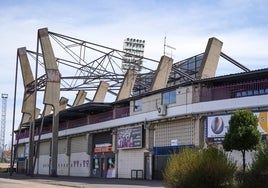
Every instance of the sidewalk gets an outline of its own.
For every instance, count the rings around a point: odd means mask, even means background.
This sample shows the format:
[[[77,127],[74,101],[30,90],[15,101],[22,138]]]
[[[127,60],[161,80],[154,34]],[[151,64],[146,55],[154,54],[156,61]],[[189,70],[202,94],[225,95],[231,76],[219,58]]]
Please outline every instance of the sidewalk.
[[[158,180],[142,180],[120,179],[104,179],[100,178],[80,177],[75,177],[65,176],[53,177],[40,175],[36,175],[33,177],[27,176],[23,174],[18,174],[14,173],[11,177],[8,173],[0,173],[0,178],[7,178],[16,180],[20,180],[31,181],[47,184],[63,186],[74,187],[86,188],[95,187],[108,187],[112,188],[125,187],[131,188],[132,187],[142,187],[159,188],[163,188],[163,182]]]

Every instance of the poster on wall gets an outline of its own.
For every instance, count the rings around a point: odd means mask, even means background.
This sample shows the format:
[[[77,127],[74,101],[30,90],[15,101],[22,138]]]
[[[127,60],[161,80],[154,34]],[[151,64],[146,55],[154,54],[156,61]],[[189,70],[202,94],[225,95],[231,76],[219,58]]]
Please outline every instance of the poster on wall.
[[[142,146],[142,126],[137,126],[133,127],[130,127],[126,128],[118,129],[117,134],[117,148],[120,149],[126,149],[137,148],[141,148]]]
[[[229,121],[231,117],[232,114],[227,114],[225,115],[219,115],[209,116],[207,117],[207,121],[206,130],[207,130],[206,134],[208,139],[212,140],[212,142],[221,142],[223,139],[225,135],[228,130],[229,126]],[[268,133],[268,120],[267,122],[268,116],[268,112],[263,111],[261,112],[254,112],[254,115],[256,115],[258,119],[258,129],[262,135],[267,135]]]

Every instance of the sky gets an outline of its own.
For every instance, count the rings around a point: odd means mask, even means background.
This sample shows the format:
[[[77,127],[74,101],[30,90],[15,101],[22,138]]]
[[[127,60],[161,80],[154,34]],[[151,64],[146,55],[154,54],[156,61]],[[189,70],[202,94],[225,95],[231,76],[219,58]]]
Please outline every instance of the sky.
[[[50,31],[70,36],[117,49],[122,50],[123,46],[123,40],[128,37],[146,40],[144,56],[158,61],[163,54],[164,39],[166,36],[167,44],[177,49],[172,52],[172,58],[176,62],[204,52],[209,37],[215,37],[223,42],[222,52],[226,54],[242,64],[252,70],[267,68],[268,54],[267,48],[268,44],[268,1],[264,0],[153,0],[64,0],[45,0],[41,1],[31,0],[0,0],[0,66],[0,92],[8,94],[6,118],[6,129],[5,144],[10,145],[13,117],[15,72],[17,52],[17,48],[24,47],[35,52],[37,43],[37,29],[46,28]],[[20,74],[18,78],[19,82],[15,112],[15,127],[16,129],[21,118],[21,102],[23,87],[21,83],[22,78]],[[239,71],[229,64],[219,64],[218,71],[222,74],[228,74]]]

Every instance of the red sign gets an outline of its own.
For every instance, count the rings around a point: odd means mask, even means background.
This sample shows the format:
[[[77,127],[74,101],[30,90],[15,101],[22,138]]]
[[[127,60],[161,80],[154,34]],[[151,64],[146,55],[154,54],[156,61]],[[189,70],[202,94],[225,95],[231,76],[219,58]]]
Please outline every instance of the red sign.
[[[95,153],[106,152],[112,152],[112,146],[107,146],[105,147],[95,147],[94,150]]]

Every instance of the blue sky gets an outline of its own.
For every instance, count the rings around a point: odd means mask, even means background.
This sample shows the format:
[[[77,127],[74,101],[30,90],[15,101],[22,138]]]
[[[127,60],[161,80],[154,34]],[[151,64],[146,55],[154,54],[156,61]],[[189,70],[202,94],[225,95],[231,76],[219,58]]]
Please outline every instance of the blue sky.
[[[175,61],[179,61],[191,56],[204,52],[208,38],[215,37],[223,41],[223,52],[227,54],[239,62],[251,69],[256,69],[267,68],[268,54],[267,50],[268,42],[268,1],[264,0],[156,0],[78,0],[74,1],[58,0],[45,0],[41,1],[31,0],[0,0],[0,34],[1,44],[0,57],[1,67],[0,92],[9,94],[6,128],[6,143],[10,142],[12,119],[16,52],[17,48],[26,46],[30,50],[36,50],[37,29],[46,27],[51,31],[63,34],[118,49],[122,49],[124,39],[128,37],[142,39],[146,41],[145,46],[145,56],[154,59],[159,60],[163,52],[163,47],[164,37],[167,36],[167,43],[177,49],[173,53],[173,57]],[[223,74],[228,74],[235,69],[229,64],[224,64],[219,66],[218,70]],[[18,122],[20,119],[20,114],[21,106],[20,102],[16,110]],[[21,91],[18,95],[22,96]]]

